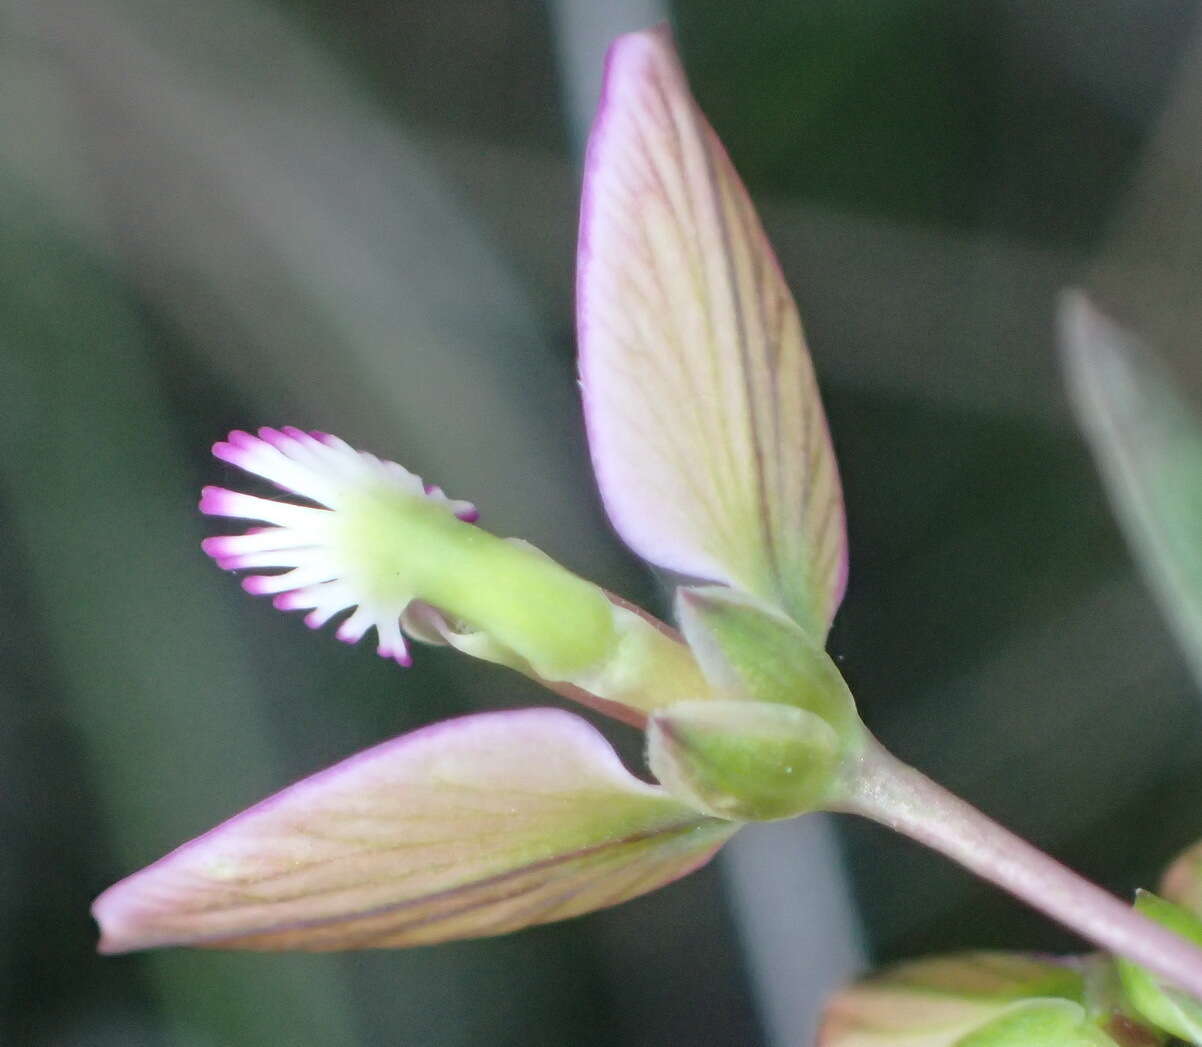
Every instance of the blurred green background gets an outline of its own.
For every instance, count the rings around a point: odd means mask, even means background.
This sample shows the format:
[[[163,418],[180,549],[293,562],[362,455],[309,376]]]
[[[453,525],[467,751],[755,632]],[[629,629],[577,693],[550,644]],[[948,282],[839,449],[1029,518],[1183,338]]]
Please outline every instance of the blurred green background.
[[[759,0],[749,3],[564,0],[0,0],[0,928],[0,1045],[548,1046],[804,1045],[820,995],[863,963],[964,946],[1076,949],[1079,943],[938,859],[867,824],[814,820],[761,830],[701,874],[618,909],[502,939],[396,953],[290,957],[175,952],[100,960],[86,907],[101,888],[266,793],[369,744],[448,714],[553,700],[523,680],[439,650],[420,649],[408,673],[250,600],[199,553],[198,487],[229,478],[207,449],[230,428],[290,423],[332,431],[478,503],[491,530],[522,536],[611,589],[662,611],[662,590],[609,533],[589,476],[573,376],[572,287],[579,151],[609,37],[670,13],[697,93],[757,199],[803,311],[843,470],[853,550],[850,591],[831,640],[870,724],[895,751],[1107,886],[1126,893],[1202,832],[1202,706],[1121,541],[1065,402],[1052,334],[1057,292],[1084,281],[1167,353],[1186,385],[1201,388],[1202,106],[1196,4],[1185,0]],[[606,729],[637,762],[637,740],[622,728]]]

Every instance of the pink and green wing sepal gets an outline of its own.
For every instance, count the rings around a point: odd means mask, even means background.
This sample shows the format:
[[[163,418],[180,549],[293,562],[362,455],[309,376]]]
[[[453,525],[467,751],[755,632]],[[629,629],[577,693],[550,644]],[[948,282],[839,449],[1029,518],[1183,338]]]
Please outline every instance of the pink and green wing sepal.
[[[666,26],[621,37],[610,50],[601,105],[588,146],[582,205],[577,277],[579,367],[591,456],[608,515],[621,536],[645,560],[683,574],[733,585],[781,607],[822,641],[846,588],[847,561],[843,504],[836,462],[797,310],[749,196],[716,135],[694,101]]]
[[[481,714],[438,724],[381,744],[278,793],[112,887],[98,898],[92,910],[102,929],[101,951],[115,953],[169,944],[271,950],[323,950],[406,946],[503,933],[612,905],[662,886],[704,864],[739,825],[705,817],[627,772],[605,739],[583,720],[561,710],[534,709]]]

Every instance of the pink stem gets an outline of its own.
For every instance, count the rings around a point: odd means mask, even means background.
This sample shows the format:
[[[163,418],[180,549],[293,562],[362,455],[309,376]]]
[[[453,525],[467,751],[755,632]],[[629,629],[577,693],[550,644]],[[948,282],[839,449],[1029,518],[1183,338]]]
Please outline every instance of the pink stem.
[[[1132,908],[1012,833],[929,778],[895,758],[872,739],[848,780],[847,792],[838,809],[870,818],[939,852],[1107,950],[1142,965],[1165,981],[1202,1000],[1202,950],[1139,914]]]

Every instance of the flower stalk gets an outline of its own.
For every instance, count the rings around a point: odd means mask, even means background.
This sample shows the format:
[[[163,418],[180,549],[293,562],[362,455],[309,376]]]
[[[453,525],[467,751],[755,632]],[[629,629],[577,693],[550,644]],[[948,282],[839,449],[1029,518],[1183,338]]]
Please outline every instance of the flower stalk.
[[[843,796],[832,808],[869,818],[938,852],[1081,935],[1084,939],[1138,964],[1195,997],[1202,998],[1202,950],[1159,925],[1002,826],[964,800],[900,760],[872,740],[848,771]]]

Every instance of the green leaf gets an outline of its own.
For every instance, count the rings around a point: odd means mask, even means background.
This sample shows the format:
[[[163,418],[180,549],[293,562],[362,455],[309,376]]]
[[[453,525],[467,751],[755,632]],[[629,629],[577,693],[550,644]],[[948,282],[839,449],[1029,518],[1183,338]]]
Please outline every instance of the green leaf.
[[[1070,390],[1080,423],[1090,441],[1116,512],[1200,685],[1202,681],[1202,420],[1176,387],[1169,373],[1138,340],[1103,316],[1082,294],[1067,295],[1061,308],[1061,333]]]
[[[1123,985],[1132,1005],[1144,1018],[1172,1034],[1193,1044],[1202,1044],[1202,1003],[1175,989],[1164,985],[1145,969],[1122,958],[1116,958]],[[1202,944],[1202,921],[1192,913],[1149,892],[1140,891],[1134,907],[1142,914],[1191,941]]]

